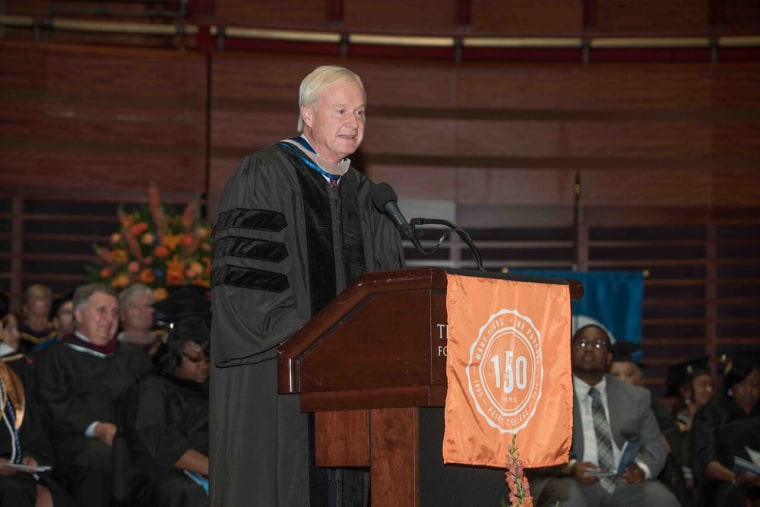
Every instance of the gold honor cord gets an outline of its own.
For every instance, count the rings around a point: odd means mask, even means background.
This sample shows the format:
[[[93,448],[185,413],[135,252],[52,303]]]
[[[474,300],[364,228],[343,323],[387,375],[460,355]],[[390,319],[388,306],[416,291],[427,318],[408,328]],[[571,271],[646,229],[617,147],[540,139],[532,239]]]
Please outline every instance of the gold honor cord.
[[[0,410],[0,421],[5,415],[5,407],[9,397],[15,411],[15,430],[20,429],[23,420],[25,408],[25,394],[23,385],[20,379],[7,365],[4,361],[0,360],[0,375],[4,388],[2,391],[2,410]]]

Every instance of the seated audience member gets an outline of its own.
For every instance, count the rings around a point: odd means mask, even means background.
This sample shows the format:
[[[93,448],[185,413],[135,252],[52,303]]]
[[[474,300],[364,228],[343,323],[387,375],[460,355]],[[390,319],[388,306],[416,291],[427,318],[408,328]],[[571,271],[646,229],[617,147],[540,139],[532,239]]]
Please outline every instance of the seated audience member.
[[[665,396],[670,397],[676,396],[677,398],[672,407],[671,411],[677,422],[681,431],[686,433],[690,430],[692,418],[698,409],[712,398],[714,389],[712,376],[709,369],[709,356],[705,355],[687,360],[669,367],[666,382],[667,388]]]
[[[160,339],[161,334],[152,331],[154,323],[154,298],[152,289],[144,284],[138,283],[130,286],[120,292],[119,297],[121,332],[117,335],[117,339],[122,342],[131,343],[142,348],[150,353],[154,352]]]
[[[20,334],[18,328],[18,319],[14,313],[6,313],[0,320],[2,324],[0,328],[0,359],[10,366],[26,385],[29,385],[28,369],[29,361],[26,355],[19,351],[20,345]]]
[[[38,344],[31,350],[29,355],[32,362],[37,353],[60,341],[65,336],[74,333],[73,320],[73,290],[66,294],[53,300],[50,311],[49,319],[55,331],[55,336],[48,340]]]
[[[751,460],[747,449],[760,452],[760,353],[756,351],[743,351],[735,354],[733,361],[728,364],[722,387],[717,395],[697,411],[693,419],[690,439],[691,463],[697,488],[705,506],[736,507],[760,507],[760,476],[735,468],[734,457]]]
[[[21,337],[21,342],[20,351],[26,353],[44,343],[55,338],[57,334],[55,329],[49,320],[49,316],[52,304],[52,290],[48,287],[38,284],[33,284],[27,288],[24,298],[24,302],[22,307],[23,317],[23,321],[19,329]]]
[[[651,406],[649,390],[622,382],[607,373],[612,359],[610,338],[603,328],[595,325],[586,325],[577,330],[573,337],[571,351],[574,390],[573,431],[569,462],[565,466],[528,470],[535,505],[542,506],[643,506],[678,507],[678,501],[671,491],[659,481],[655,480],[666,460],[666,449]],[[632,462],[621,467],[622,452],[627,441],[638,445]],[[613,472],[623,467],[622,474],[604,476],[595,475],[601,472]]]
[[[68,489],[79,507],[107,507],[112,499],[113,460],[111,447],[117,428],[116,422],[119,408],[128,388],[152,369],[146,352],[135,346],[115,340],[119,317],[118,300],[109,286],[102,284],[88,284],[76,288],[73,300],[75,323],[75,332],[41,353],[33,366],[39,395],[51,418],[53,445],[57,455],[57,475]]]
[[[134,499],[149,492],[145,505],[159,507],[181,507],[210,506],[207,492],[198,482],[208,481],[209,419],[208,394],[209,360],[209,324],[206,318],[187,317],[173,324],[166,343],[161,345],[154,357],[155,373],[142,379],[134,390],[125,409],[125,428],[132,464],[140,479],[131,482],[137,487],[129,496]],[[194,481],[191,476],[197,474]]]
[[[51,321],[56,331],[58,341],[66,336],[74,333],[73,298],[73,291],[70,291],[54,300],[51,309]]]
[[[663,437],[667,453],[666,463],[658,477],[674,494],[683,506],[691,504],[681,463],[680,447],[681,443],[679,429],[669,409],[659,397],[652,396],[650,391],[651,407]],[[643,366],[633,359],[633,355],[641,349],[640,345],[631,342],[617,341],[612,346],[612,362],[610,368],[610,374],[627,383],[645,388],[644,383]]]
[[[707,403],[714,395],[713,380],[709,367],[709,356],[705,355],[693,358],[671,366],[668,370],[666,381],[666,397],[677,397],[671,408],[671,414],[675,419],[678,426],[680,438],[680,460],[688,488],[693,491],[693,473],[690,466],[690,435],[693,417],[699,408]]]
[[[39,408],[30,398],[22,381],[4,361],[0,361],[0,505],[18,507],[64,507],[72,504],[69,496],[63,488],[54,481],[50,471],[38,471],[13,468],[20,465],[36,467],[40,465],[51,465],[53,461],[46,435],[40,422]]]

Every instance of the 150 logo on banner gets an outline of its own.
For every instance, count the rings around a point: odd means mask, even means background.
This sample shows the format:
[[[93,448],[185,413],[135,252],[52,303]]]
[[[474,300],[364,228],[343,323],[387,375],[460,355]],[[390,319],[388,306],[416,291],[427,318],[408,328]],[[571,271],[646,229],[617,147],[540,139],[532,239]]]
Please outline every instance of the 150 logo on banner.
[[[469,392],[477,410],[491,426],[503,433],[517,431],[525,427],[535,412],[540,395],[543,376],[539,331],[530,319],[514,310],[504,309],[490,316],[487,323],[480,328],[478,336],[471,346],[469,359],[466,369]]]

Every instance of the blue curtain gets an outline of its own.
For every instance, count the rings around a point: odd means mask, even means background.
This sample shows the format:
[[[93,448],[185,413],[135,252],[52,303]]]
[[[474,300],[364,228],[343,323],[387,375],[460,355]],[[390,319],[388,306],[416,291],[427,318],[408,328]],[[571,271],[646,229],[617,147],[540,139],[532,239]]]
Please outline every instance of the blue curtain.
[[[586,272],[551,270],[530,270],[510,269],[508,273],[512,274],[577,280],[583,284],[584,294],[580,300],[572,300],[573,332],[579,322],[585,322],[584,317],[589,317],[599,322],[612,334],[615,341],[626,341],[640,344],[642,335],[643,275],[642,271],[594,271]]]

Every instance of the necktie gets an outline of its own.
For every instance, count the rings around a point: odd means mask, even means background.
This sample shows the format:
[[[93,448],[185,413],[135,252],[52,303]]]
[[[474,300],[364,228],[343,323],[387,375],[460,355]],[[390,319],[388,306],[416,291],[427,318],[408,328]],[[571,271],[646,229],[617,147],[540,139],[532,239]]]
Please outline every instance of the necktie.
[[[602,469],[607,471],[616,470],[614,454],[613,453],[610,429],[601,399],[599,391],[594,388],[590,388],[589,393],[592,399],[592,410],[594,429],[596,437],[599,466]],[[603,488],[610,493],[615,489],[615,478],[611,476],[609,477],[600,477],[600,483]]]

